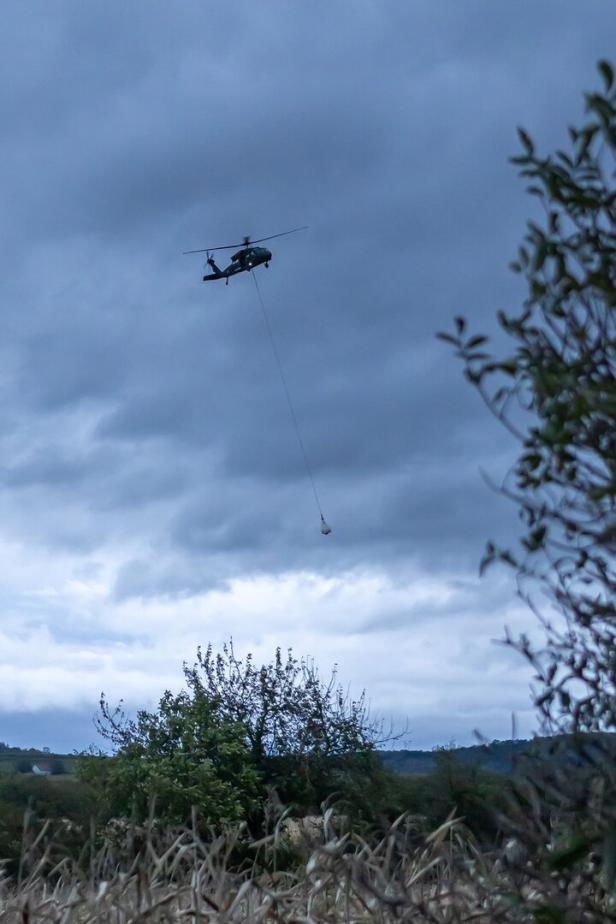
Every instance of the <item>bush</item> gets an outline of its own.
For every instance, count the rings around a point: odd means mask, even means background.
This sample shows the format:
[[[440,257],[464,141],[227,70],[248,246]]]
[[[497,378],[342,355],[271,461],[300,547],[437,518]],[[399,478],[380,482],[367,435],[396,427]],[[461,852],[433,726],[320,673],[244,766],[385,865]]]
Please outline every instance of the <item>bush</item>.
[[[204,825],[231,823],[251,816],[258,806],[261,793],[261,782],[246,742],[243,728],[220,717],[208,699],[198,691],[194,696],[184,692],[174,696],[168,690],[161,699],[156,713],[140,710],[135,721],[128,721],[120,711],[110,712],[105,701],[101,700],[102,728],[118,747],[114,757],[85,755],[80,758],[78,769],[79,778],[93,787],[99,795],[104,814],[145,819],[153,806],[157,816],[166,823],[185,823],[190,820],[192,807],[196,807]]]
[[[301,815],[317,811],[326,799],[337,799],[363,820],[374,816],[369,796],[381,767],[374,748],[380,725],[370,723],[363,694],[357,701],[347,699],[334,674],[324,683],[312,663],[295,659],[290,650],[285,659],[277,649],[273,662],[257,667],[250,655],[243,661],[237,658],[230,643],[216,657],[210,648],[198,650],[196,664],[184,669],[188,689],[175,696],[167,690],[155,712],[140,710],[135,721],[128,720],[120,706],[113,711],[102,696],[99,729],[115,748],[114,758],[84,756],[80,763],[79,776],[97,789],[108,813],[144,820],[154,799],[158,816],[172,823],[186,823],[194,806],[206,824],[223,824],[243,819],[258,827],[262,822],[266,805],[275,791],[277,802]]]

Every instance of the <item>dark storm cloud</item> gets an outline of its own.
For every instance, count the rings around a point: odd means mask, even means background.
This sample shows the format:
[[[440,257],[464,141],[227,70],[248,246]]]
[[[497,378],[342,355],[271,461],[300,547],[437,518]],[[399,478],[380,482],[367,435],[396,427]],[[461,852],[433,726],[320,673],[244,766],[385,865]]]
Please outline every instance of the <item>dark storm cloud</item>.
[[[480,328],[493,329],[494,309],[518,304],[524,291],[506,268],[533,207],[505,159],[516,150],[515,125],[523,122],[543,144],[560,143],[582,107],[581,90],[594,84],[594,61],[610,51],[606,38],[615,16],[605,4],[545,3],[534,9],[472,4],[376,3],[212,7],[200,4],[63,4],[5,5],[1,64],[10,95],[4,122],[7,247],[2,255],[6,364],[3,393],[16,421],[5,446],[13,455],[4,467],[4,503],[19,533],[18,503],[11,507],[11,492],[33,489],[45,507],[44,542],[74,532],[88,548],[113,536],[125,511],[147,547],[157,550],[158,579],[138,556],[118,575],[117,594],[192,591],[203,584],[189,575],[200,555],[214,556],[202,582],[248,568],[282,569],[309,563],[321,569],[414,558],[438,570],[446,560],[470,560],[508,515],[479,479],[478,466],[506,470],[510,444],[463,383],[458,366],[434,335],[462,311]],[[259,278],[316,481],[336,532],[322,544],[311,493],[250,278],[238,278],[228,286],[200,287],[201,260],[180,251],[304,224],[311,230],[273,243],[274,260]],[[49,426],[31,443],[42,420]]]

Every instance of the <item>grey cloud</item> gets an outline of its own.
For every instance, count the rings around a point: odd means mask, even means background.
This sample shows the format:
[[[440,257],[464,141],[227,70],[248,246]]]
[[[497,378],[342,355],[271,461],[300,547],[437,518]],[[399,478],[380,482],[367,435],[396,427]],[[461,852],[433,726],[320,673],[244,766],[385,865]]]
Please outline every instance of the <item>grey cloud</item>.
[[[515,125],[523,122],[543,147],[563,143],[567,124],[582,114],[582,90],[595,85],[595,59],[610,54],[615,13],[605,4],[549,0],[533,8],[404,2],[262,7],[242,2],[218,9],[190,0],[179,6],[155,0],[147,5],[22,4],[11,0],[3,7],[0,64],[6,106],[2,127],[5,243],[0,253],[2,377],[0,510],[7,539],[72,550],[78,559],[98,548],[121,549],[114,599],[195,595],[236,575],[311,568],[326,576],[366,565],[397,572],[409,561],[431,574],[458,568],[474,574],[486,537],[510,539],[516,532],[513,510],[483,485],[478,467],[503,475],[515,449],[467,387],[451,352],[433,336],[463,312],[474,327],[495,334],[494,310],[520,304],[524,287],[506,269],[534,209],[506,158],[516,151]],[[273,266],[258,277],[323,506],[335,530],[325,541],[251,280],[240,276],[227,287],[201,285],[201,258],[181,251],[306,224],[310,231],[272,242]]]
[[[28,459],[22,460],[18,464],[0,471],[0,479],[6,487],[20,488],[43,484],[49,487],[69,485],[75,489],[86,475],[88,463],[68,457],[63,453],[39,451]]]
[[[187,561],[183,558],[154,553],[148,559],[130,559],[118,570],[112,592],[115,602],[121,602],[138,598],[186,598],[226,586],[225,575],[225,564],[217,555],[213,561]]]

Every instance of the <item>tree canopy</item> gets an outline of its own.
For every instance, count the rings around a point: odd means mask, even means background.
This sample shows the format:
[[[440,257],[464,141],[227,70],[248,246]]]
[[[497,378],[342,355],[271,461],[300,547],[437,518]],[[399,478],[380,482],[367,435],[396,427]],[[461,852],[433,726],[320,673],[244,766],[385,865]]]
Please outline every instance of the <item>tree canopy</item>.
[[[211,824],[235,822],[244,818],[257,807],[260,791],[260,780],[246,743],[243,728],[222,718],[203,694],[183,691],[176,695],[167,690],[160,699],[157,711],[139,710],[135,720],[127,719],[120,706],[113,711],[102,696],[99,729],[115,748],[115,756],[111,758],[84,758],[80,770],[82,779],[95,787],[108,804],[108,813],[144,819],[153,804],[157,816],[168,822],[183,824],[190,818],[192,807],[197,806],[204,823]]]
[[[139,710],[134,720],[126,716],[121,703],[114,709],[102,695],[98,728],[114,749],[113,758],[83,758],[81,776],[107,798],[110,813],[144,818],[153,799],[157,802],[157,816],[180,823],[185,822],[194,806],[208,825],[258,817],[274,790],[280,802],[301,811],[317,810],[321,802],[334,794],[364,811],[366,788],[374,779],[379,763],[374,751],[381,725],[370,720],[364,694],[356,700],[350,699],[338,682],[335,670],[325,683],[312,662],[296,659],[290,649],[284,658],[279,648],[270,663],[257,666],[251,654],[241,660],[230,642],[216,655],[211,646],[198,650],[195,664],[184,666],[186,689],[176,695],[166,690],[155,711]]]

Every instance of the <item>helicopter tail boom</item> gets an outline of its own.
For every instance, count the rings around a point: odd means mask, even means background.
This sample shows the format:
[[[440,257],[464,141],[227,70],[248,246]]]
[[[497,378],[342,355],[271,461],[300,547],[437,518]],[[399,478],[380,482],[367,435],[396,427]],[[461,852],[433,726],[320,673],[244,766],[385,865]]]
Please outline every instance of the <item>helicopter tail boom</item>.
[[[208,254],[207,259],[207,263],[210,268],[214,271],[210,274],[204,274],[203,281],[222,278],[224,274],[220,268],[217,265],[212,257]]]

